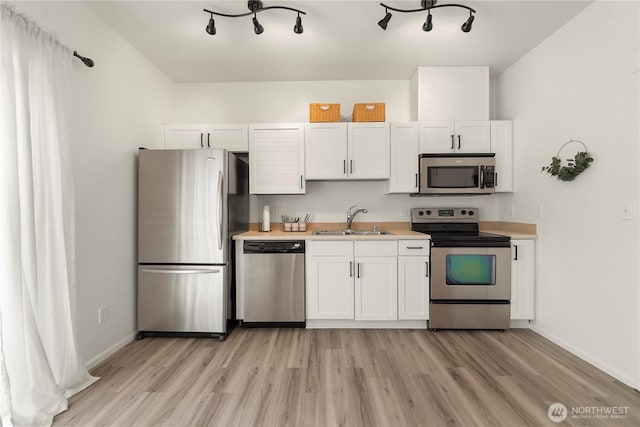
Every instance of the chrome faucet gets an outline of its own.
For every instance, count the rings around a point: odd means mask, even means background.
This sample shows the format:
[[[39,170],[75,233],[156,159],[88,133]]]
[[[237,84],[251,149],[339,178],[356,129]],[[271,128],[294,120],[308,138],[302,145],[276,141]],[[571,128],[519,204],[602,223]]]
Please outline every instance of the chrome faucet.
[[[367,209],[359,209],[352,213],[352,209],[356,207],[355,205],[350,207],[347,213],[346,229],[351,231],[353,221],[355,217],[358,213],[368,213]]]

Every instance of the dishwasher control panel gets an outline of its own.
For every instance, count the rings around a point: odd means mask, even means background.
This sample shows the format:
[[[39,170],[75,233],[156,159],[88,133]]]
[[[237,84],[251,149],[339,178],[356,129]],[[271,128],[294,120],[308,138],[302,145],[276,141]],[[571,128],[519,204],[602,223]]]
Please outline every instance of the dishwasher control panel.
[[[271,241],[273,240],[265,241],[248,241],[244,241],[243,248],[243,253],[305,253],[305,241]]]

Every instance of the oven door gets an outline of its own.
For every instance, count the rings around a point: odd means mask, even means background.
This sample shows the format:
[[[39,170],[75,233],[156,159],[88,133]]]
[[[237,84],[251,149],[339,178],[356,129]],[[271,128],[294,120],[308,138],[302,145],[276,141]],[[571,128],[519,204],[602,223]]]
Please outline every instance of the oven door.
[[[509,301],[511,294],[511,249],[507,247],[433,247],[431,254],[431,293],[430,297],[432,301]]]

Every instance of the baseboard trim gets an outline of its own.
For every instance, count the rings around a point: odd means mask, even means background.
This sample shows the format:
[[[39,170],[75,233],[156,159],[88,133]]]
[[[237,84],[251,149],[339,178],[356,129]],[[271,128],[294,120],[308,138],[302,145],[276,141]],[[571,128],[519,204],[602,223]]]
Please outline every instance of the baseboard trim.
[[[126,336],[102,352],[87,361],[84,365],[87,370],[92,369],[100,363],[135,339],[136,334],[134,333]]]
[[[306,324],[306,329],[333,329],[337,328],[348,329],[427,329],[427,324],[426,320],[407,320],[385,321],[366,321],[344,320],[311,320],[307,319]]]
[[[628,377],[620,372],[616,369],[601,361],[588,355],[566,341],[553,334],[546,330],[531,325],[530,329],[540,335],[557,345],[609,375],[620,381],[626,385],[636,390],[640,391],[638,383],[638,379]]]

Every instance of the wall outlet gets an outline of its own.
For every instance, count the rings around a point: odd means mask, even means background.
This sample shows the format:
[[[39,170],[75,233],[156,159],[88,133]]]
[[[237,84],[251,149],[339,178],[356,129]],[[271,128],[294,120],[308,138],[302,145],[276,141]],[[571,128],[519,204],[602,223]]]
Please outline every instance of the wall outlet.
[[[633,207],[630,205],[624,205],[622,209],[621,219],[625,220],[629,220],[633,219]]]
[[[411,209],[409,208],[402,208],[401,213],[402,217],[410,217],[411,213]]]
[[[274,218],[275,222],[280,222],[283,214],[282,209],[282,207],[278,206],[276,206],[274,212]]]
[[[539,217],[543,217],[543,212],[544,210],[542,205],[538,205],[536,211],[536,217],[541,218]]]
[[[515,215],[515,205],[511,205],[508,210],[508,215],[512,217],[516,216]]]
[[[105,306],[103,306],[98,309],[98,323],[101,324],[105,323],[107,320],[107,307]]]

